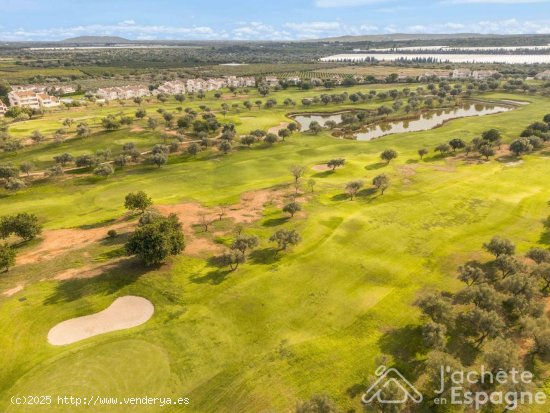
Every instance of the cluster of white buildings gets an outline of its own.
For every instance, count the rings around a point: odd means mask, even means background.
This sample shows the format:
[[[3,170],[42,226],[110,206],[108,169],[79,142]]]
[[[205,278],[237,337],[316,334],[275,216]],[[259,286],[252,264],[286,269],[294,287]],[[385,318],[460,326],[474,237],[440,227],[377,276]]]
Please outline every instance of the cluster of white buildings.
[[[0,100],[0,116],[2,116],[6,113],[8,109],[6,105]]]
[[[137,86],[127,86],[115,87],[101,88],[97,90],[95,94],[98,98],[106,100],[127,99],[131,99],[133,98],[147,96],[151,94],[150,90],[145,86],[139,85]]]
[[[170,94],[195,93],[200,91],[204,92],[218,90],[227,87],[255,87],[256,81],[254,77],[245,77],[227,76],[229,77],[220,78],[200,79],[202,78],[170,81],[164,83],[154,90],[153,94],[163,93]]]
[[[59,106],[60,102],[58,98],[54,96],[51,96],[46,93],[38,93],[32,90],[23,90],[21,91],[11,91],[8,95],[10,106],[27,107],[34,109],[49,108]]]
[[[466,79],[470,78],[478,80],[484,80],[492,78],[495,74],[496,75],[500,73],[498,71],[490,70],[480,70],[472,71],[468,69],[454,69],[451,76],[454,79]]]
[[[101,88],[97,90],[95,94],[98,98],[107,100],[126,99],[151,95],[157,95],[161,93],[171,95],[219,90],[225,87],[255,87],[256,81],[254,77],[245,77],[227,76],[229,77],[220,78],[200,79],[202,78],[181,80],[168,81],[162,84],[157,88],[151,91],[147,87],[142,85],[132,86]]]
[[[76,87],[69,85],[51,85],[30,84],[26,85],[15,85],[11,86],[12,91],[17,92],[32,91],[38,93],[58,93],[61,95],[68,94],[76,92]]]

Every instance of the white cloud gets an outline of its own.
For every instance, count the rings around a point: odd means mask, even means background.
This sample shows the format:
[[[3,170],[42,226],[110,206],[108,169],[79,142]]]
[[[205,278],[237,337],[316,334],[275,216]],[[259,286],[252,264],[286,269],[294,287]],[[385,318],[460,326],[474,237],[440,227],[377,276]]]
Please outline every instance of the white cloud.
[[[462,33],[466,32],[488,34],[543,34],[550,33],[550,18],[545,20],[520,20],[516,19],[486,20],[470,23],[447,22],[406,26],[399,26],[392,24],[384,26],[376,25],[370,22],[354,25],[348,25],[340,21],[289,22],[279,26],[274,26],[260,22],[240,22],[230,27],[216,29],[206,26],[195,26],[187,27],[156,25],[141,25],[131,19],[111,25],[88,25],[42,29],[33,29],[19,28],[15,30],[0,29],[0,40],[9,41],[42,40],[59,40],[65,38],[86,35],[117,35],[133,39],[146,40],[166,39],[189,40],[207,40],[224,39],[247,40],[291,40],[310,39],[348,35],[388,34],[395,33]]]
[[[318,31],[335,30],[340,29],[341,26],[339,22],[304,22],[300,23],[286,23],[285,26],[291,29],[299,31]]]
[[[322,8],[333,8],[354,7],[359,6],[370,5],[380,3],[387,3],[395,0],[315,0],[315,6]]]
[[[292,34],[284,30],[279,30],[270,25],[265,24],[261,22],[239,22],[238,27],[232,30],[233,38],[237,40],[292,40]]]
[[[42,40],[57,40],[65,38],[86,35],[114,35],[127,36],[131,38],[148,39],[180,39],[184,38],[195,39],[214,39],[221,38],[222,32],[216,32],[212,28],[205,26],[182,27],[158,25],[139,25],[132,21],[125,21],[120,23],[111,25],[91,25],[42,29],[30,29],[20,28],[10,31],[0,32],[0,39],[9,41]]]

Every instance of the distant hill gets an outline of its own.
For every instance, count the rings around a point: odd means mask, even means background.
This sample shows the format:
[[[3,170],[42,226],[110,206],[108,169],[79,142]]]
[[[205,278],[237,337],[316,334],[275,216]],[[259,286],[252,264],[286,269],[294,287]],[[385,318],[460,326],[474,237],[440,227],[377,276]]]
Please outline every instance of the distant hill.
[[[416,34],[397,33],[393,34],[368,35],[348,36],[343,36],[319,39],[314,40],[312,41],[337,42],[366,42],[403,41],[426,40],[464,39],[483,38],[496,38],[503,37],[502,35],[490,34],[467,33],[445,34]]]
[[[59,41],[62,43],[81,44],[95,44],[118,43],[130,43],[133,41],[117,36],[81,36],[77,37],[69,38]]]

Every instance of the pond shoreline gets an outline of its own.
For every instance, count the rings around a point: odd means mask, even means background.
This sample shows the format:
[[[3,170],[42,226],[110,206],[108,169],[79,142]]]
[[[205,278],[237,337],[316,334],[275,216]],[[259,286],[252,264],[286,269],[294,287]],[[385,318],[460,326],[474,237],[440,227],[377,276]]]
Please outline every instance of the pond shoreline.
[[[412,132],[435,129],[445,125],[448,121],[469,117],[475,117],[501,113],[516,109],[529,104],[529,102],[521,102],[498,100],[472,99],[468,99],[461,104],[452,106],[447,106],[435,108],[423,108],[411,114],[403,114],[399,116],[386,118],[378,116],[369,120],[358,129],[351,133],[343,133],[340,127],[336,132],[341,132],[337,136],[333,131],[332,136],[339,139],[366,141],[394,134]],[[418,121],[422,121],[425,115],[434,112],[438,117],[437,112],[452,111],[457,112],[473,105],[483,105],[494,108],[498,107],[503,109],[492,113],[478,114],[474,113],[470,115],[465,114],[441,120],[441,122],[425,129],[384,133],[379,136],[361,139],[358,135],[362,133],[367,134],[370,129],[386,124],[390,124],[409,121],[413,122]],[[294,112],[287,114],[287,117],[297,123],[299,128],[303,132],[307,132],[307,130],[302,130],[304,125],[296,118],[303,117],[320,117],[329,118],[333,116],[340,116],[346,113],[352,113],[360,111],[373,111],[369,109],[347,109],[342,111],[330,112]],[[443,117],[443,114],[438,115]]]

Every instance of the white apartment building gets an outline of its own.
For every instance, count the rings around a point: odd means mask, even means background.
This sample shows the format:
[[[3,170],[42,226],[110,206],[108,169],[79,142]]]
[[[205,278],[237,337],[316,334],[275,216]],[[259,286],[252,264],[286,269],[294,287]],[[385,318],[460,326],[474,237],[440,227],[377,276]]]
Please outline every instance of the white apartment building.
[[[48,108],[55,107],[60,105],[60,103],[57,97],[48,95],[49,94],[41,93],[37,93],[36,96],[38,100],[41,107]]]
[[[158,87],[156,90],[159,93],[171,94],[172,95],[181,94],[186,92],[186,88],[184,83],[181,81],[167,81]]]
[[[7,112],[8,108],[3,102],[3,101],[0,100],[0,116],[2,116]]]
[[[101,88],[96,91],[96,96],[102,99],[108,100],[123,99],[131,99],[137,97],[141,97],[146,96],[151,94],[148,88],[144,86],[124,86],[122,87],[117,87]]]
[[[296,76],[291,76],[286,79],[286,80],[288,84],[293,85],[297,85],[301,83],[301,81],[300,77]]]
[[[492,70],[480,70],[476,71],[473,71],[471,77],[478,80],[484,80],[492,78],[495,75],[499,73],[499,72]]]
[[[40,102],[36,93],[32,91],[21,91],[17,92],[13,91],[8,94],[10,106],[29,107],[33,109],[40,109]]]
[[[278,78],[274,76],[266,76],[264,80],[268,86],[278,86],[280,83]]]
[[[473,75],[472,74],[471,70],[467,69],[454,69],[452,73],[452,78],[455,79],[464,79],[469,78]]]

